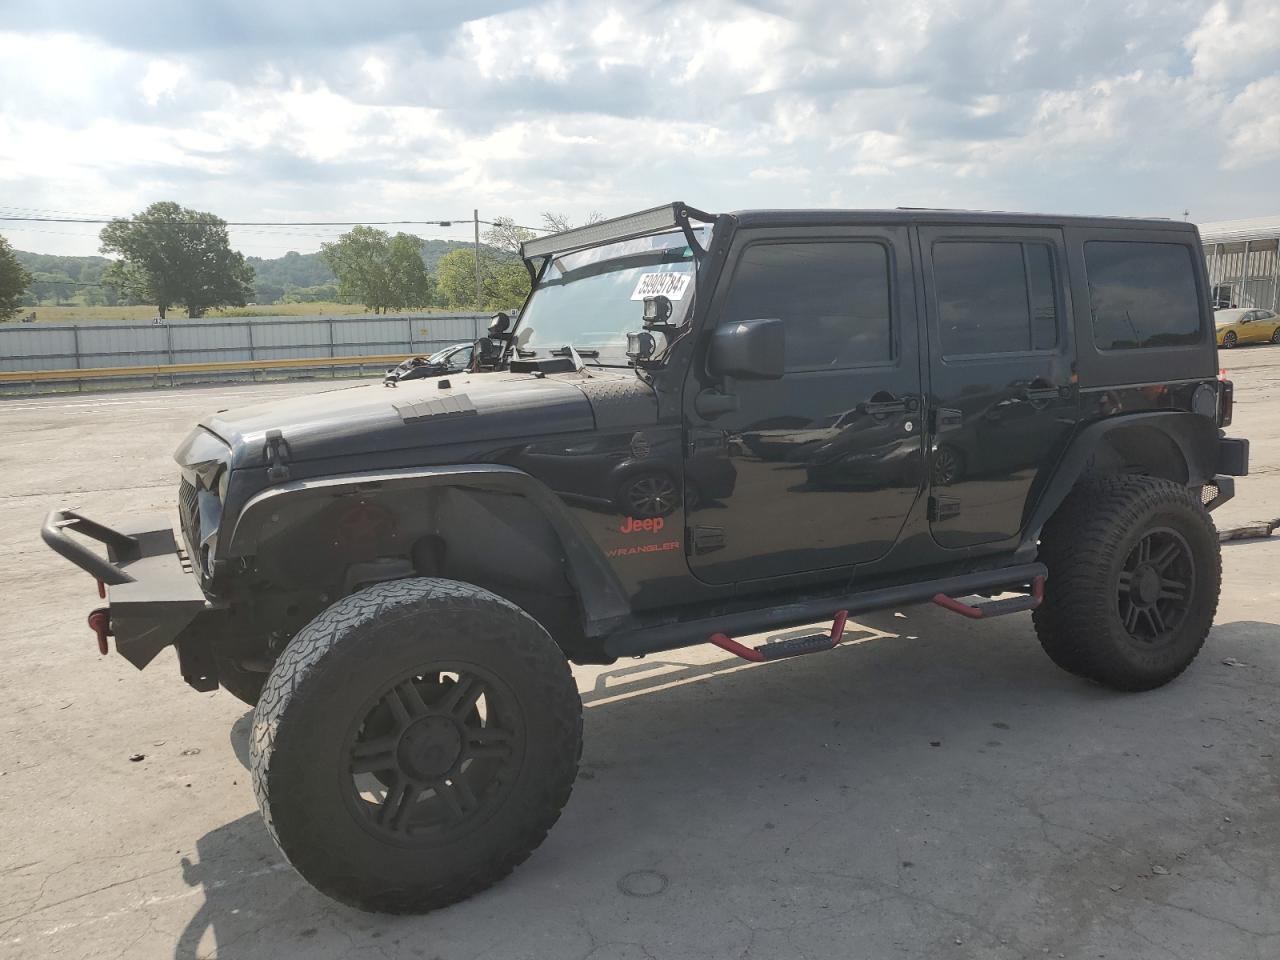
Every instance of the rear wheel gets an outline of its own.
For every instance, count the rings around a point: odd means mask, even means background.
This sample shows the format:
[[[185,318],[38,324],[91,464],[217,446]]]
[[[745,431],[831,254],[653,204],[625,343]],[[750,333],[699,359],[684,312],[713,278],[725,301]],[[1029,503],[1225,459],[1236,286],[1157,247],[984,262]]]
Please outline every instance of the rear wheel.
[[[1049,569],[1045,600],[1032,616],[1040,642],[1053,661],[1070,672],[1119,690],[1148,690],[1164,684],[1178,676],[1197,655],[1213,622],[1220,588],[1220,554],[1214,524],[1198,499],[1184,486],[1157,478],[1124,475],[1082,482],[1045,527],[1041,541],[1041,557]]]
[[[252,766],[255,791],[264,820],[282,852],[303,877],[326,894],[358,908],[389,912],[424,912],[463,899],[495,883],[530,855],[559,815],[569,796],[581,749],[581,703],[562,652],[538,623],[508,601],[472,585],[436,579],[412,579],[374,585],[334,604],[295,636],[274,666],[254,715]]]
[[[1273,332],[1273,333],[1269,341],[1273,344],[1280,344],[1280,327],[1277,327]]]

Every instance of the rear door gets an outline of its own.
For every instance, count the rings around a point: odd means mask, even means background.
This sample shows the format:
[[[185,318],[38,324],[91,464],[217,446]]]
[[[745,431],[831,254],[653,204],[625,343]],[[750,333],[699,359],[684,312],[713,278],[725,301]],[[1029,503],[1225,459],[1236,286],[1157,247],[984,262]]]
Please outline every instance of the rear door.
[[[1062,231],[1054,228],[954,227],[920,227],[928,317],[933,440],[930,455],[930,522],[933,539],[944,548],[963,548],[1017,537],[1032,503],[1070,437],[1077,420],[1077,395],[1071,371],[1072,343],[1068,294],[1063,281],[1067,261]]]
[[[687,504],[689,564],[697,578],[718,584],[798,574],[839,576],[841,570],[882,557],[894,544],[923,483],[921,366],[910,243],[906,226],[745,229],[737,234],[708,315],[712,326],[773,317],[786,323],[785,374],[776,381],[734,381],[737,409],[708,419],[696,413],[695,396],[712,383],[695,363],[684,394],[689,445],[686,474],[697,483],[696,467],[710,456],[726,459],[735,480],[715,495],[700,495]]]

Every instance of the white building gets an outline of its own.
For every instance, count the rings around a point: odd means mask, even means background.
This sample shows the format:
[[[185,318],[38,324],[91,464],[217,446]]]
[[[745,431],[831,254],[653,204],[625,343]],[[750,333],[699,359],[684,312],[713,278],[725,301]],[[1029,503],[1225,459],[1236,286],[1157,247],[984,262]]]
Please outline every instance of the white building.
[[[1263,308],[1280,312],[1280,255],[1280,216],[1267,217],[1202,224],[1199,227],[1213,292],[1215,307]]]

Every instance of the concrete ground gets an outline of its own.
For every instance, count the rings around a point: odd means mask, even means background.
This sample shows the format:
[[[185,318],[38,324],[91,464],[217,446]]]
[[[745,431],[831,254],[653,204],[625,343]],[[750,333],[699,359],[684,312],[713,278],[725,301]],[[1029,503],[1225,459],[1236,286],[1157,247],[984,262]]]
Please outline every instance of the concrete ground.
[[[761,958],[765,960],[910,957],[1259,958],[1280,956],[1280,776],[1276,682],[1280,672],[1280,537],[1224,546],[1225,584],[1215,629],[1201,658],[1172,686],[1144,695],[1115,695],[1060,673],[1039,650],[1025,614],[978,626],[927,606],[869,619],[857,642],[825,656],[751,667],[707,647],[577,672],[586,705],[583,769],[566,813],[541,849],[498,888],[429,917],[384,918],[339,907],[311,890],[284,864],[259,820],[246,772],[249,713],[227,693],[196,694],[181,683],[171,651],[142,674],[118,657],[99,658],[83,618],[96,602],[91,581],[39,544],[38,525],[51,504],[76,505],[107,520],[172,506],[177,482],[169,454],[194,419],[213,408],[329,386],[295,383],[0,401],[0,956],[9,957],[533,958]],[[1223,355],[1238,390],[1236,434],[1252,437],[1254,472],[1218,517],[1226,525],[1280,515],[1280,348],[1250,348]]]

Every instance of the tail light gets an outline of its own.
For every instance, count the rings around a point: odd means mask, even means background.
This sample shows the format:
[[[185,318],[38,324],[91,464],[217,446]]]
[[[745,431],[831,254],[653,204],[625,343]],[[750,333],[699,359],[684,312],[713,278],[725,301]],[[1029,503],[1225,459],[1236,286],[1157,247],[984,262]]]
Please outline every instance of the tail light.
[[[1231,425],[1232,421],[1234,394],[1233,382],[1224,378],[1219,380],[1219,403],[1218,408],[1219,426],[1225,427]]]

